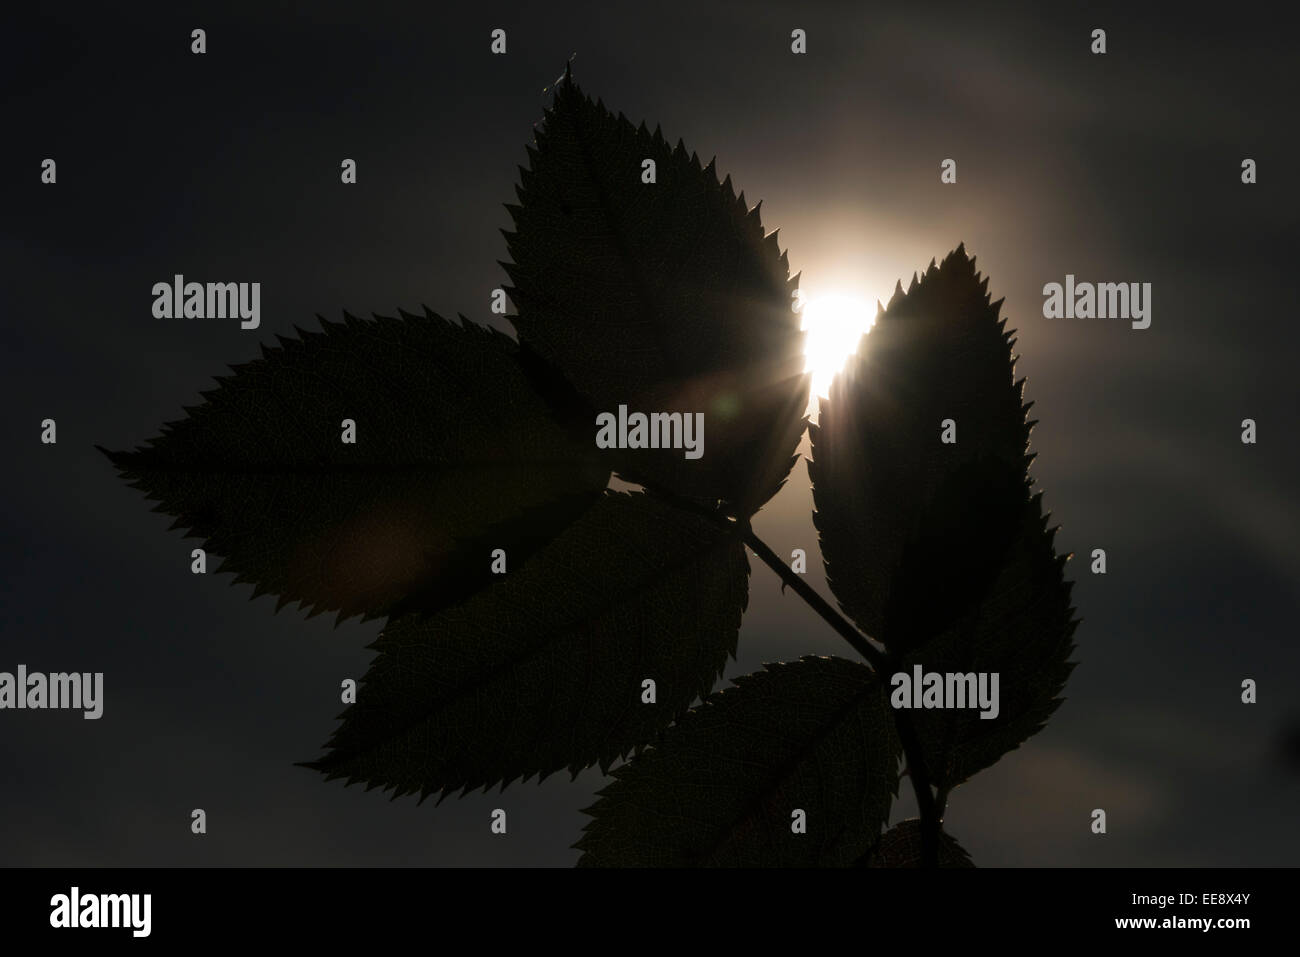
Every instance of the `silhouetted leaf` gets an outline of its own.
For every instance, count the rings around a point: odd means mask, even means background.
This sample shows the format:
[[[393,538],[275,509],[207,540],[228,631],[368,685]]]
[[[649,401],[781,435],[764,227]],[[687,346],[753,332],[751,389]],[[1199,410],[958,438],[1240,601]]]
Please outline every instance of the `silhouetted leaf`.
[[[134,452],[106,452],[124,475],[182,527],[226,560],[218,567],[256,585],[254,595],[276,593],[279,607],[296,600],[317,612],[338,609],[339,616],[397,614],[410,609],[434,610],[459,601],[491,582],[491,551],[503,547],[512,570],[590,505],[608,482],[609,471],[594,460],[590,444],[576,445],[565,436],[519,364],[517,344],[500,332],[445,320],[425,310],[425,315],[322,323],[323,330],[263,348],[263,357],[233,368],[185,419],[164,426],[162,434]],[[343,419],[356,421],[356,444],[341,442]]]
[[[766,670],[735,679],[735,687],[713,695],[668,730],[662,740],[613,772],[616,780],[600,792],[600,800],[585,812],[593,816],[576,846],[585,852],[579,866],[849,866],[875,844],[897,790],[900,749],[881,683],[868,667],[842,658],[805,657],[796,662],[765,665]],[[792,813],[797,809],[805,811],[807,833],[792,833]]]
[[[673,508],[644,494],[608,493],[575,523],[498,586],[433,617],[407,616],[391,622],[374,646],[379,652],[322,758],[307,765],[336,777],[406,793],[448,793],[568,768],[574,773],[596,761],[603,767],[645,742],[712,688],[734,648],[747,595],[748,563],[736,529],[724,530],[707,519]],[[642,702],[642,681],[655,680],[657,703]]]
[[[981,718],[979,709],[912,710],[930,780],[937,786],[951,788],[993,763],[1041,729],[1062,700],[1058,697],[1074,665],[1067,660],[1075,647],[1071,638],[1077,626],[1070,603],[1071,584],[1062,579],[1067,556],[1057,556],[1052,545],[1056,529],[1047,529],[1039,494],[1024,506],[1016,537],[985,597],[960,621],[943,634],[903,657],[902,669],[910,674],[916,663],[926,672],[999,674],[998,715],[992,719]]]
[[[857,864],[861,867],[882,868],[918,868],[922,866],[922,848],[921,823],[919,819],[913,818],[902,821],[885,832],[876,847]],[[971,868],[975,866],[969,855],[952,836],[941,830],[939,834],[937,866],[951,868]]]
[[[722,499],[738,514],[750,515],[782,485],[803,429],[809,378],[803,374],[803,334],[790,297],[798,281],[789,279],[787,258],[779,252],[775,233],[765,238],[757,211],[735,196],[729,177],[720,185],[712,162],[705,168],[684,148],[612,114],[565,79],[528,154],[531,168],[521,170],[518,206],[509,206],[517,231],[506,234],[513,263],[503,263],[511,279],[519,338],[564,375],[595,411],[704,413],[704,457],[688,461],[680,450],[629,450],[606,453],[616,470],[626,479],[709,503]],[[656,183],[642,182],[643,160],[656,162]]]
[[[884,634],[893,636],[892,647],[916,647],[946,629],[986,593],[998,571],[1017,528],[1015,517],[1025,507],[1028,495],[1023,468],[992,460],[962,463],[947,473],[906,537],[885,607]]]
[[[1023,382],[1014,382],[1011,338],[964,248],[960,247],[903,293],[900,287],[821,408],[819,424],[812,429],[813,457],[810,466],[828,581],[841,606],[865,629],[901,657],[901,669],[910,675],[916,663],[927,673],[998,673],[1000,714],[983,720],[978,707],[912,711],[931,783],[952,788],[1038,731],[1055,708],[1070,669],[1071,636],[1076,626],[1063,573],[1064,557],[1056,557],[1038,496],[1030,496],[1027,407],[1021,404]],[[940,443],[943,419],[956,421],[956,445]]]
[[[1001,302],[990,304],[986,287],[960,245],[938,268],[934,264],[903,294],[901,285],[819,407],[819,423],[811,428],[813,454],[809,464],[827,581],[841,606],[868,633],[898,653],[923,643],[957,620],[981,594],[1000,564],[1028,495],[1026,446],[1030,427],[1021,402],[1024,381],[1014,382],[1010,336],[997,316]],[[941,444],[942,421],[955,419],[957,444]]]

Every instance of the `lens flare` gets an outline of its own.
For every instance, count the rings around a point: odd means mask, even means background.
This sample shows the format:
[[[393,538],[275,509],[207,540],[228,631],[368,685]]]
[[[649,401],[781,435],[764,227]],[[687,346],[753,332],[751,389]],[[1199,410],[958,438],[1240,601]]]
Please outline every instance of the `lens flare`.
[[[812,372],[812,392],[815,397],[827,397],[833,378],[856,349],[860,339],[874,322],[875,310],[867,301],[856,297],[831,294],[806,300],[801,311],[802,327],[806,331],[805,348],[805,372]]]

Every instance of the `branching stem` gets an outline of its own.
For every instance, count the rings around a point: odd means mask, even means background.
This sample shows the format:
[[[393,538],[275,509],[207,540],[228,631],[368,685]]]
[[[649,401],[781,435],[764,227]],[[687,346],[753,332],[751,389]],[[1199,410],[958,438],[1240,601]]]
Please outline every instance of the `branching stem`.
[[[883,676],[888,664],[887,656],[870,643],[859,631],[830,606],[800,575],[796,573],[773,552],[771,548],[756,535],[751,528],[746,531],[745,542],[765,564],[780,576],[784,584],[793,590]]]
[[[896,659],[878,649],[782,560],[747,526],[744,541],[763,562],[779,576],[784,584],[790,588],[871,664],[883,681],[898,670]],[[922,827],[922,867],[937,868],[939,826],[942,809],[932,791],[919,740],[909,711],[894,708],[893,714],[898,735],[907,762],[908,776],[914,789]],[[947,790],[941,795],[946,805]]]
[[[747,522],[739,522],[718,510],[679,497],[660,489],[646,489],[650,492],[688,511],[705,516],[719,526],[743,533],[743,540],[764,563],[781,578],[784,587],[789,587],[859,653],[873,668],[884,682],[899,669],[897,659],[876,647],[783,561],[756,534]],[[916,730],[908,710],[893,709],[894,721],[907,764],[906,774],[913,786],[921,821],[922,868],[937,868],[939,830],[942,811],[932,790]],[[941,793],[946,804],[947,790]]]

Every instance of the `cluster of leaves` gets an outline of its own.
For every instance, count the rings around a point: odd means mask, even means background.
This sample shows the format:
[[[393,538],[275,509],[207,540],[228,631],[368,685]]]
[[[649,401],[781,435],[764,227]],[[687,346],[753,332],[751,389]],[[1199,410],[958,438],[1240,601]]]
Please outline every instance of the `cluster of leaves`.
[[[157,438],[131,452],[106,452],[124,476],[223,560],[219,569],[306,610],[386,619],[371,667],[315,768],[329,777],[427,798],[629,759],[615,769],[578,844],[584,865],[916,865],[934,840],[927,863],[970,865],[964,850],[938,830],[937,812],[886,829],[904,752],[914,785],[944,794],[1043,727],[1069,674],[1073,609],[1038,496],[1030,492],[1023,382],[1013,382],[1010,336],[962,247],[895,295],[809,427],[801,334],[786,257],[732,184],[683,148],[590,100],[567,75],[529,151],[507,237],[516,338],[430,313],[321,324],[237,367]],[[831,590],[864,639],[870,663],[821,656],[772,665],[715,693],[748,601],[750,518],[785,483],[804,429],[811,428],[816,517]],[[931,671],[999,671],[1003,698],[997,720],[979,720],[977,711],[897,712],[888,705],[888,675],[916,663]],[[706,414],[707,454],[691,461],[678,450],[598,450],[593,442],[595,414],[616,408]],[[956,446],[938,442],[942,418],[961,423]],[[507,552],[509,574],[492,574],[489,553]],[[357,422],[356,444],[339,442],[341,419]],[[642,703],[642,680],[656,680],[657,702]],[[657,162],[653,186],[639,178],[644,158]],[[807,833],[792,833],[791,809],[805,812]],[[642,491],[609,491],[614,473]]]

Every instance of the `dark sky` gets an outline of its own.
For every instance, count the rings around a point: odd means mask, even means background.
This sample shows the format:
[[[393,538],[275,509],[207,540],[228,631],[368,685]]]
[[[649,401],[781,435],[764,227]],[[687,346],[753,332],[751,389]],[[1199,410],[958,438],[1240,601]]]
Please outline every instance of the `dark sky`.
[[[292,763],[318,756],[340,710],[339,681],[364,674],[379,625],[310,620],[220,576],[191,576],[186,541],[91,446],[134,447],[264,342],[326,317],[419,307],[487,322],[490,290],[503,283],[505,209],[550,84],[573,52],[575,78],[609,106],[716,160],[779,235],[807,294],[846,292],[887,299],[894,283],[964,241],[1011,320],[1036,417],[1034,474],[1054,515],[1083,623],[1067,700],[1046,730],[953,794],[946,825],[981,865],[1284,865],[1300,859],[1300,773],[1283,759],[1286,730],[1299,720],[1295,631],[1300,591],[1294,254],[1297,214],[1293,36],[1265,10],[1184,19],[1038,5],[1028,17],[909,4],[893,15],[866,4],[662,3],[492,4],[398,15],[369,4],[312,4],[310,20],[265,3],[128,13],[61,12],[0,27],[4,144],[0,157],[0,389],[5,456],[0,574],[0,669],[104,671],[106,715],[96,723],[73,712],[0,712],[0,864],[566,865],[600,777],[594,771],[423,806],[329,781]],[[774,659],[849,651],[758,564],[732,676]],[[262,282],[262,327],[153,319],[151,285],[174,274]],[[1153,325],[1042,318],[1042,286],[1070,273],[1083,280],[1152,282]],[[804,463],[754,524],[778,552],[817,547]],[[509,809],[509,835],[489,834],[491,808]],[[341,158],[358,160],[359,185],[339,185]],[[1108,550],[1108,575],[1088,574],[1091,548]],[[58,446],[39,444],[42,418],[58,419]],[[207,810],[209,835],[190,835],[189,810]],[[58,186],[39,184],[42,158],[58,160]],[[488,53],[492,28],[508,30],[508,55]],[[1109,53],[1089,54],[1091,28],[1107,29]],[[1259,704],[1240,703],[1242,678],[1259,680]],[[1089,812],[1107,809],[1109,834],[1091,835]],[[940,185],[939,162],[957,159],[958,184]],[[209,53],[191,56],[189,33],[205,27]],[[1242,158],[1259,162],[1259,184],[1240,183]],[[808,54],[790,54],[792,28],[808,31]],[[1258,445],[1240,443],[1244,417],[1258,420]],[[825,592],[819,561],[807,577]]]

